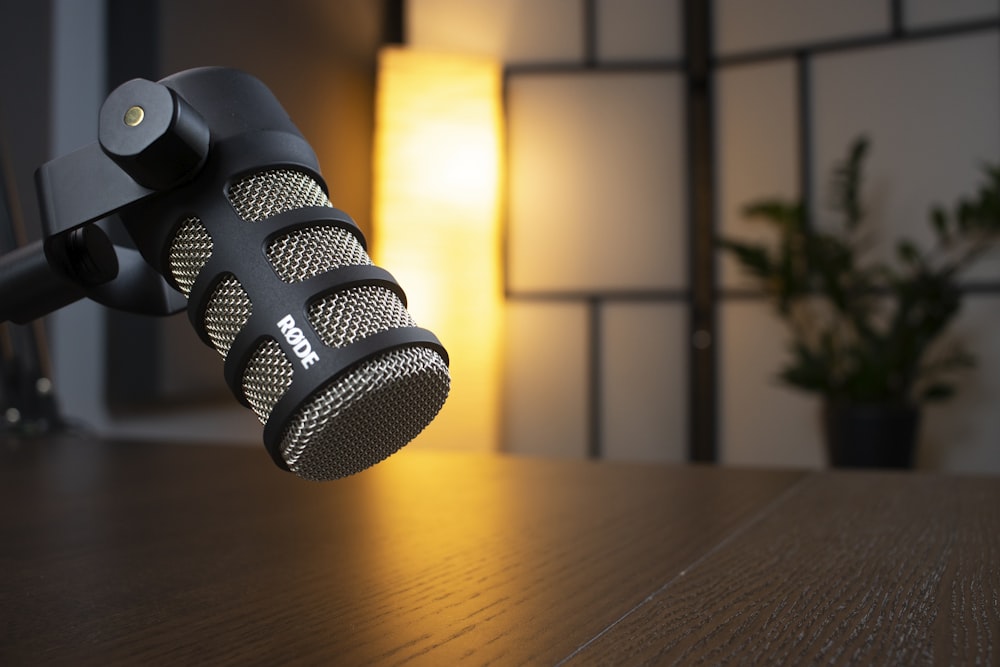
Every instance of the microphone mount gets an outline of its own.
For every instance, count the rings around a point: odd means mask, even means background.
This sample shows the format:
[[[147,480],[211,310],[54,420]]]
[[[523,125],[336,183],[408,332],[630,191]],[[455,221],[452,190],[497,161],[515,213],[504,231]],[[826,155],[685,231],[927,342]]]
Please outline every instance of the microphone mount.
[[[202,116],[176,92],[163,84],[135,78],[112,91],[100,110],[98,141],[40,166],[35,175],[44,238],[0,257],[0,320],[23,324],[85,297],[110,307],[139,314],[166,315],[185,309],[187,300],[150,266],[137,250],[112,242],[106,230],[112,218],[123,209],[182,186],[196,176],[208,157],[212,134]]]

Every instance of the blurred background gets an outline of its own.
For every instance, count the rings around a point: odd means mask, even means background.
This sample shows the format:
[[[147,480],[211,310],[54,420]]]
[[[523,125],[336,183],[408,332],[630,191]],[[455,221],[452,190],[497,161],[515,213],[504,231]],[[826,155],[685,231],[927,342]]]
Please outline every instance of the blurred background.
[[[712,246],[716,234],[755,235],[739,210],[761,196],[801,197],[819,215],[829,198],[829,169],[861,133],[873,142],[863,194],[881,243],[903,234],[924,238],[931,204],[950,204],[976,187],[983,162],[1000,162],[1000,0],[756,0],[415,0],[157,1],[87,0],[0,0],[0,139],[12,208],[32,241],[40,234],[31,173],[40,163],[96,140],[97,111],[110,89],[135,76],[154,79],[197,65],[224,65],[246,70],[268,84],[318,154],[334,205],[351,213],[369,237],[375,259],[400,278],[418,323],[437,332],[453,355],[454,387],[446,409],[414,446],[637,461],[709,460],[731,465],[822,467],[819,400],[777,382],[788,339],[772,308]],[[225,389],[219,356],[200,342],[185,317],[143,319],[80,302],[45,320],[56,397],[66,417],[107,435],[259,445],[260,425]],[[973,350],[978,365],[961,377],[956,398],[925,410],[917,466],[929,470],[1000,472],[1000,257],[987,257],[968,278],[964,308],[949,336]],[[415,175],[447,175],[445,195],[431,194],[432,184],[396,189],[410,178],[391,169],[395,116],[414,119],[393,77],[417,67],[432,77],[410,85],[423,114],[446,113],[460,106],[447,84],[459,80],[457,63],[468,63],[497,106],[470,106],[492,132],[480,156],[459,155],[455,174],[431,161],[452,148],[480,144],[463,134],[437,133],[418,154]],[[477,196],[451,202],[446,191]],[[414,215],[397,224],[400,209]]]

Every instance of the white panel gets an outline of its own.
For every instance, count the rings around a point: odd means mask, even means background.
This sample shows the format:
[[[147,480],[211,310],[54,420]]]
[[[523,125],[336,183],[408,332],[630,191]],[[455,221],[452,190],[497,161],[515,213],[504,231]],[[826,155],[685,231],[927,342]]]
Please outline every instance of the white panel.
[[[685,461],[687,457],[687,372],[686,311],[682,305],[657,303],[621,303],[606,306],[603,311],[602,341],[604,360],[602,372],[603,430],[602,440],[606,459],[637,461]]]
[[[899,236],[906,236],[928,245],[933,238],[928,222],[928,208],[935,202],[951,207],[957,197],[973,193],[981,181],[980,164],[1000,160],[1000,43],[995,32],[817,57],[814,70],[815,148],[814,179],[817,202],[829,202],[829,177],[831,164],[842,160],[853,137],[866,132],[872,143],[862,192],[873,227],[879,231],[883,258],[889,256]],[[1000,278],[1000,252],[970,271],[969,278]],[[820,223],[831,224],[829,210],[820,209]]]
[[[587,312],[585,306],[573,303],[509,302],[507,313],[506,377],[504,392],[504,450],[511,453],[544,456],[564,456],[583,457],[587,446],[587,402],[589,373],[587,367]]]
[[[598,0],[597,6],[598,34],[597,47],[598,59],[603,62],[658,59],[677,60],[683,56],[681,0]]]
[[[716,99],[718,217],[720,234],[741,240],[770,241],[776,236],[768,225],[760,221],[749,222],[741,213],[748,203],[765,198],[795,199],[799,196],[798,185],[796,74],[794,61],[786,60],[773,63],[720,68],[717,80]],[[720,258],[720,284],[726,287],[752,287],[756,284],[744,276],[738,265],[725,253]]]
[[[904,4],[904,24],[907,29],[935,27],[960,22],[996,18],[1000,11],[1000,0],[949,0],[945,2],[941,0],[906,0]]]
[[[508,64],[527,62],[580,62],[583,57],[582,3],[576,0],[424,0],[408,0],[406,7],[406,37],[408,45],[417,48],[493,56]]]
[[[815,395],[801,392],[779,383],[776,375],[787,362],[786,345],[789,338],[782,322],[773,315],[769,304],[762,302],[730,302],[719,308],[720,428],[719,459],[723,464],[788,467],[823,467],[825,463],[820,427],[820,399]]]
[[[686,274],[684,220],[684,148],[681,80],[678,75],[659,73],[520,75],[508,81],[509,185],[509,284],[513,290],[605,290],[639,288],[668,288],[682,285]]]
[[[1000,297],[968,296],[963,306],[963,310],[953,328],[941,342],[946,346],[950,340],[960,341],[976,358],[976,367],[956,375],[958,394],[947,402],[930,406],[925,411],[918,457],[918,467],[968,473],[1000,473],[1000,411],[996,410],[1000,402],[1000,350],[996,333],[1000,328]]]
[[[887,0],[754,0],[717,0],[714,8],[716,52],[721,55],[818,43],[888,33],[890,26],[890,14]]]

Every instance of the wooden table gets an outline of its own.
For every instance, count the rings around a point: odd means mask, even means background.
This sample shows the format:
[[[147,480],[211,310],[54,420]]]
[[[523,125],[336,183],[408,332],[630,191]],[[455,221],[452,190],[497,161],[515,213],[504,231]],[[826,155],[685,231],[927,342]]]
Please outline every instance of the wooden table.
[[[355,477],[333,483],[309,483],[274,468],[261,448],[116,443],[64,438],[28,443],[0,442],[0,664],[477,665],[708,664],[999,664],[1000,652],[1000,478],[902,473],[825,473],[516,459],[507,457],[406,451]]]

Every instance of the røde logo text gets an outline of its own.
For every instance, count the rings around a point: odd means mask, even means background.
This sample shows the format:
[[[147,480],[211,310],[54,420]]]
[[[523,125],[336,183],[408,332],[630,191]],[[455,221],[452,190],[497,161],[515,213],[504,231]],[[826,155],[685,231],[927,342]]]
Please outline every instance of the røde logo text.
[[[302,367],[307,369],[320,360],[316,352],[312,349],[311,344],[304,334],[301,328],[297,327],[294,318],[289,314],[278,321],[277,325],[279,329],[297,357],[301,360]]]

